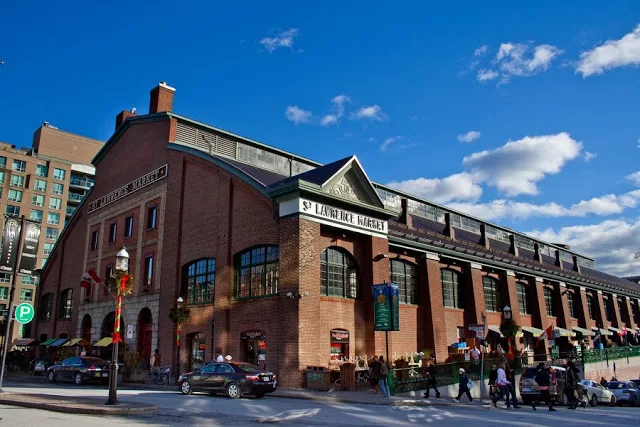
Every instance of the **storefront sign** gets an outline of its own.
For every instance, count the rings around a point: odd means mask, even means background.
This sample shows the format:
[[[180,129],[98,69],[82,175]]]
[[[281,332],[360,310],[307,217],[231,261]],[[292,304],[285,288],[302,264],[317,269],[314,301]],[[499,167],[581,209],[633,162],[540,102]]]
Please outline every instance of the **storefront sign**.
[[[105,195],[100,198],[89,203],[88,209],[88,213],[91,213],[123,198],[134,192],[135,192],[160,180],[167,177],[168,170],[168,166],[165,165],[161,167]]]
[[[241,339],[246,340],[261,340],[265,339],[265,336],[263,332],[258,330],[253,330],[249,331],[246,331],[241,333]]]
[[[348,331],[340,330],[332,330],[331,333],[331,342],[334,343],[348,343],[349,341],[349,333]]]
[[[395,284],[378,284],[372,286],[373,297],[374,301],[374,331],[399,331],[399,287]]]
[[[27,220],[25,224],[25,229],[23,233],[23,243],[22,252],[19,265],[18,273],[31,276],[34,272],[37,266],[37,258],[41,228],[39,224],[28,221]]]
[[[318,222],[337,227],[354,231],[373,235],[384,236],[388,235],[388,225],[386,220],[383,220],[351,211],[302,198],[299,198],[280,203],[280,216],[286,216],[294,213],[298,213]]]
[[[16,262],[18,254],[19,238],[21,227],[21,221],[14,218],[7,218],[5,221],[3,240],[2,252],[0,260],[0,270],[5,271],[12,272]]]

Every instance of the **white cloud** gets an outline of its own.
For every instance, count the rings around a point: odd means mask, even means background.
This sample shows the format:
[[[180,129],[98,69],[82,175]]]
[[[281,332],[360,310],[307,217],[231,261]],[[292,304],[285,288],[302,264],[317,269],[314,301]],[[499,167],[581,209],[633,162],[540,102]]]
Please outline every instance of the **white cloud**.
[[[383,143],[380,147],[380,151],[386,151],[389,146],[395,142],[396,142],[402,138],[401,136],[397,136],[393,137],[390,137],[385,139]]]
[[[273,37],[264,37],[258,42],[262,45],[271,53],[279,48],[283,47],[288,48],[292,48],[294,43],[294,38],[298,35],[299,31],[297,28],[289,28],[291,29],[281,31]]]
[[[345,109],[344,105],[346,102],[350,102],[350,98],[343,94],[333,97],[332,101],[334,112],[326,115],[322,118],[321,123],[323,126],[327,126],[337,124],[340,118],[344,116]]]
[[[576,69],[576,74],[581,73],[585,77],[604,73],[605,70],[632,65],[640,65],[640,24],[632,32],[625,35],[620,40],[610,40],[599,46],[591,50],[581,53],[577,68]]]
[[[420,178],[401,181],[393,181],[387,184],[392,187],[408,193],[440,203],[447,203],[455,200],[462,201],[474,201],[479,199],[482,194],[482,188],[478,185],[474,183],[471,175],[467,173],[459,173],[442,179],[436,178]]]
[[[495,58],[494,63],[498,65],[502,76],[501,83],[506,83],[514,76],[520,77],[531,76],[549,69],[553,60],[557,58],[563,51],[554,46],[546,44],[535,46],[533,49],[533,54],[529,56],[531,44],[515,43],[502,43]]]
[[[480,138],[481,134],[480,132],[471,130],[463,134],[458,134],[457,138],[459,142],[469,143],[479,138]]]
[[[543,179],[546,175],[559,173],[565,163],[579,156],[582,149],[582,144],[572,139],[568,133],[563,132],[554,135],[528,136],[516,141],[511,141],[499,148],[475,153],[463,159],[463,166],[469,170],[473,177],[475,182],[481,182],[497,188],[508,196],[515,196],[521,194],[538,195],[537,182]]]
[[[626,176],[626,179],[632,182],[634,185],[639,186],[640,186],[640,171],[636,171],[638,172],[635,172]]]
[[[476,56],[476,57],[485,55],[488,51],[489,49],[488,45],[483,45],[479,47],[474,51],[474,56]]]
[[[608,220],[596,224],[564,227],[556,231],[550,228],[543,230],[534,230],[527,233],[533,237],[546,241],[568,243],[572,249],[580,253],[588,254],[595,258],[597,269],[619,276],[635,275],[640,273],[640,264],[633,256],[640,246],[640,242],[638,238],[640,234],[640,219],[616,219]]]
[[[285,113],[285,117],[290,121],[296,124],[304,123],[308,123],[311,119],[312,115],[311,111],[307,111],[302,109],[297,106],[287,106]]]
[[[640,137],[637,142],[637,148],[640,148]]]
[[[354,113],[353,117],[357,119],[368,119],[376,121],[381,121],[386,120],[387,117],[385,113],[382,112],[382,108],[378,105],[369,106],[361,107],[358,111]]]
[[[584,158],[586,162],[590,162],[593,159],[597,157],[597,153],[593,153],[586,151],[584,154]]]
[[[489,81],[495,79],[500,76],[500,75],[501,74],[494,70],[488,69],[480,69],[478,72],[477,76],[477,80],[481,82]]]

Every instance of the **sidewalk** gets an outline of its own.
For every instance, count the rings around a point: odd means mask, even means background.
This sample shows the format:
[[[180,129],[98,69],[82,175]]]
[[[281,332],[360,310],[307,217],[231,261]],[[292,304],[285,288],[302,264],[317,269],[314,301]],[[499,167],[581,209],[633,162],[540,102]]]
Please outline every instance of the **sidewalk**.
[[[136,415],[157,412],[158,406],[133,402],[121,402],[116,406],[106,406],[104,399],[59,396],[55,395],[23,393],[6,393],[0,393],[0,404],[47,410],[58,412],[97,415]]]

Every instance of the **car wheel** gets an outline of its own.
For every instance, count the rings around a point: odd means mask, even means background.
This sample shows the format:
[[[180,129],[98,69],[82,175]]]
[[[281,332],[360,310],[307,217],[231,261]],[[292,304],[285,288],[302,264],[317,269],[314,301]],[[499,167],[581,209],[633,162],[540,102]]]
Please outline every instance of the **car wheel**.
[[[183,395],[191,395],[193,390],[192,391],[192,387],[189,381],[187,380],[186,380],[182,382],[180,386],[180,390]]]
[[[231,382],[227,387],[227,396],[234,399],[237,399],[241,397],[241,393],[240,388],[238,384],[234,382]]]
[[[611,396],[610,402],[609,406],[612,407],[614,407],[616,404],[616,400],[615,396]]]
[[[593,407],[596,407],[598,403],[598,401],[597,396],[594,394],[593,394],[590,401],[590,405]]]
[[[83,383],[83,378],[81,373],[80,372],[76,372],[74,376],[74,383],[77,385],[82,385]]]
[[[56,380],[55,375],[53,371],[50,371],[48,375],[48,380],[51,382],[55,382]]]

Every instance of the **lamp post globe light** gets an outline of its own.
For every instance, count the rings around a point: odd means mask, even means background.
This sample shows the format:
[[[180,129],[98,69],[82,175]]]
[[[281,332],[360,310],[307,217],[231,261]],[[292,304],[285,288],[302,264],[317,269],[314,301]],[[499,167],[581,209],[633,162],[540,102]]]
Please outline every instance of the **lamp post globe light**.
[[[503,315],[505,320],[511,320],[512,318],[512,311],[510,307],[511,306],[506,305],[503,309]]]
[[[105,405],[118,405],[117,394],[118,360],[118,354],[120,338],[116,331],[119,331],[121,310],[121,300],[123,292],[120,291],[120,281],[128,279],[127,274],[129,267],[129,255],[124,245],[116,255],[116,261],[115,268],[118,273],[115,280],[115,286],[117,295],[116,312],[114,328],[114,336],[109,376],[109,390],[108,399]]]

